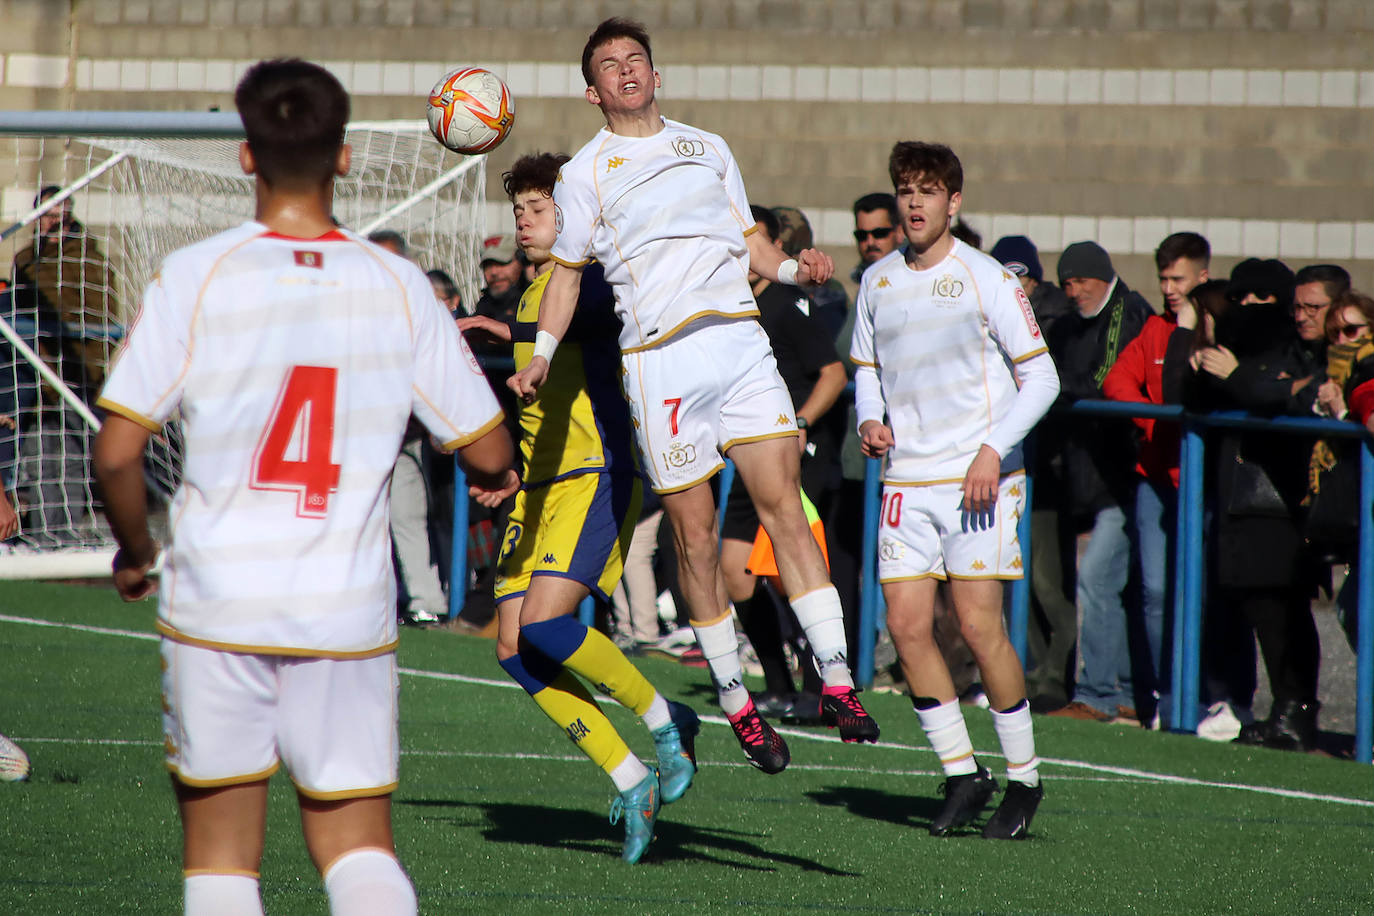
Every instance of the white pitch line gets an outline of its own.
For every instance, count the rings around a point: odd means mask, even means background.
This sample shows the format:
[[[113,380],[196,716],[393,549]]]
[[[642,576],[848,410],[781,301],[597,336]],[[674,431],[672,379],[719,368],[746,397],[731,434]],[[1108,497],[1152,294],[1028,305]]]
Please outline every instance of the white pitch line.
[[[1174,785],[1242,791],[1272,796],[1374,809],[1374,800],[1362,799],[1274,787],[1199,779],[1118,766],[1041,756],[1041,763],[1072,769],[1086,770],[1118,777]],[[55,628],[153,641],[161,639],[158,634],[0,614],[0,623],[13,623]],[[398,670],[407,676],[505,689],[519,689],[518,685],[508,681],[402,667]],[[778,728],[778,732],[792,738],[826,742],[839,741],[835,736],[792,728]],[[874,748],[922,753],[932,753],[928,748],[885,741]],[[878,774],[886,772],[865,768],[848,768],[829,766],[794,765],[794,769],[842,770]],[[577,757],[525,755],[492,755],[498,759],[582,759]],[[408,755],[432,755],[473,756],[472,752],[434,752],[402,751]],[[701,722],[728,727],[728,719],[713,715],[702,715]],[[27,738],[32,742],[60,742],[68,739],[46,738]],[[997,752],[976,751],[982,757],[1001,757]],[[112,741],[91,740],[83,743],[136,743]],[[616,701],[600,696],[599,702],[611,704]],[[893,775],[906,775],[907,771],[893,771]]]

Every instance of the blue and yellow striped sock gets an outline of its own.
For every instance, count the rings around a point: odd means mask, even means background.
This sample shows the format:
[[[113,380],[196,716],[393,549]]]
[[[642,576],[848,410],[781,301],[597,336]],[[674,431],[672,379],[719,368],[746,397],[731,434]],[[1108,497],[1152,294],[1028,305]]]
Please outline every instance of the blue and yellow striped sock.
[[[614,643],[599,631],[587,627],[570,615],[521,626],[521,637],[550,659],[581,676],[621,704],[643,718],[658,695],[653,686],[634,666]]]
[[[520,685],[580,750],[609,775],[630,757],[630,750],[583,684],[561,666],[535,650],[522,650],[519,654],[501,661],[502,668]]]

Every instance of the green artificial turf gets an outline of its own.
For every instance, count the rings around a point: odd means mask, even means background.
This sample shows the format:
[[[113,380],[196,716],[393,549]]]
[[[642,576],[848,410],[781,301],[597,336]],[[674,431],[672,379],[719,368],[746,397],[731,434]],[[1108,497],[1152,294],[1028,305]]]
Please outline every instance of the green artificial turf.
[[[885,912],[908,913],[1358,913],[1374,911],[1368,865],[1374,834],[1374,772],[1350,761],[1241,748],[1118,726],[1036,717],[1047,795],[1028,842],[984,842],[974,830],[937,840],[924,829],[938,807],[936,762],[904,697],[869,693],[864,699],[884,729],[878,746],[844,746],[822,729],[787,729],[794,764],[772,778],[748,767],[713,704],[705,671],[650,658],[638,664],[661,691],[708,716],[697,748],[702,768],[689,795],[661,813],[655,843],[638,867],[619,861],[620,829],[606,822],[612,786],[496,667],[491,642],[442,631],[406,631],[401,647],[402,687],[402,785],[393,800],[398,849],[427,913]],[[179,825],[161,758],[157,644],[153,639],[0,620],[0,730],[25,746],[35,770],[28,784],[0,784],[0,912],[54,914],[180,911]],[[274,776],[262,886],[268,914],[325,913],[325,899],[302,844],[290,782]],[[105,589],[30,583],[0,583],[0,615],[151,634],[153,604],[124,605]],[[966,709],[974,743],[1000,779],[1002,764],[987,713]],[[652,742],[634,717],[615,706],[607,712],[640,756],[652,759]]]

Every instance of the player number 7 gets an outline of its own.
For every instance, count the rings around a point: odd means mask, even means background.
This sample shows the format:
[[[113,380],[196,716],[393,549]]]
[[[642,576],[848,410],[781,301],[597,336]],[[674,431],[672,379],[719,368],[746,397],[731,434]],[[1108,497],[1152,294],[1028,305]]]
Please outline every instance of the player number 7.
[[[253,460],[251,488],[259,490],[278,490],[298,493],[296,515],[308,518],[324,518],[327,514],[330,493],[338,489],[341,467],[331,460],[338,370],[331,367],[293,366],[285,379],[268,423],[259,441]]]
[[[670,432],[671,436],[677,436],[679,431],[678,422],[678,415],[682,399],[681,397],[665,399],[663,405],[671,408],[670,419]]]

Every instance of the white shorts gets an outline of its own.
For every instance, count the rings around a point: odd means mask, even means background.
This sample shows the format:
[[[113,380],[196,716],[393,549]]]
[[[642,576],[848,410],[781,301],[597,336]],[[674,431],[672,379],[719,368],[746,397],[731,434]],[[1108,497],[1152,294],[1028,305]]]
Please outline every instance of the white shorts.
[[[654,492],[669,493],[687,489],[705,480],[723,466],[722,454],[735,444],[797,434],[792,400],[778,373],[766,333],[754,319],[702,321],[701,326],[673,338],[659,347],[622,355],[625,388],[647,475]]]
[[[1022,555],[1016,530],[1025,506],[1024,473],[1018,472],[1000,478],[998,499],[992,511],[982,516],[973,516],[962,509],[962,483],[942,483],[900,486],[884,485],[878,551],[878,577],[882,583],[924,578],[997,579],[1019,579],[1023,577]]]
[[[397,722],[398,674],[394,651],[360,660],[230,653],[162,639],[165,765],[182,782],[195,788],[239,784],[269,777],[282,761],[301,794],[321,800],[385,795],[397,787],[399,750]]]

